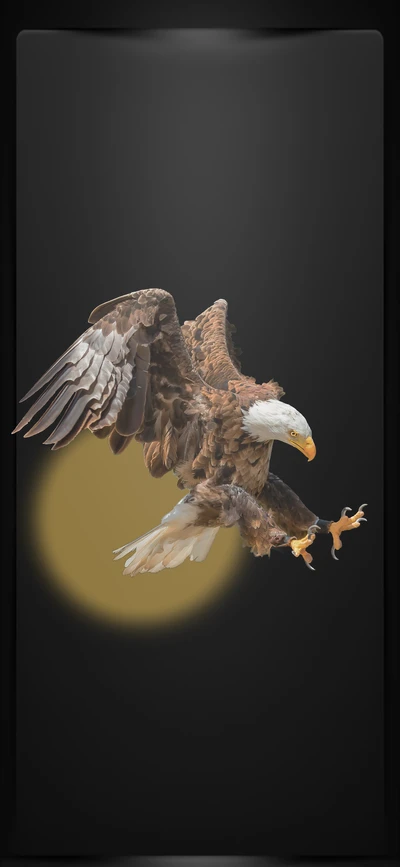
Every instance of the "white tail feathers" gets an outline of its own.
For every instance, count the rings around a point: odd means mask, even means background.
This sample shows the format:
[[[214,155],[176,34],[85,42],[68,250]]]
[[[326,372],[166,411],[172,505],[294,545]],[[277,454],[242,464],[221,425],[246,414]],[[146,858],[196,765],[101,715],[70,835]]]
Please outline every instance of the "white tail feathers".
[[[154,573],[166,568],[172,568],[179,565],[189,556],[191,560],[200,561],[204,560],[208,553],[218,531],[219,527],[208,527],[194,526],[198,513],[196,506],[186,502],[184,497],[169,514],[163,517],[160,525],[132,542],[113,552],[116,556],[115,561],[129,554],[133,554],[126,560],[123,574],[134,575],[140,573],[150,572]]]

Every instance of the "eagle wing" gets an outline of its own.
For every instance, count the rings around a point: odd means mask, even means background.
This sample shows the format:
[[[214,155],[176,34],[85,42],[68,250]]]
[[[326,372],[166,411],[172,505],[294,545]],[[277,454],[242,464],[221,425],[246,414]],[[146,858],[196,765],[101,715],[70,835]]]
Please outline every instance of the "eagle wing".
[[[204,381],[215,388],[227,390],[229,380],[247,379],[241,374],[239,356],[241,352],[239,348],[234,347],[232,335],[235,329],[227,320],[227,302],[221,298],[206,310],[197,316],[195,320],[185,322],[181,328],[194,366]]]
[[[246,409],[256,399],[266,400],[272,398],[278,399],[284,395],[284,391],[274,380],[261,384],[257,384],[255,378],[242,374],[239,358],[241,350],[233,344],[233,335],[237,329],[227,319],[228,304],[225,299],[220,299],[193,320],[185,322],[182,327],[182,332],[194,367],[206,383],[216,389],[233,392],[237,396],[237,400]]]
[[[68,445],[85,427],[100,437],[110,436],[110,445],[115,454],[121,452],[133,437],[145,444],[145,459],[152,474],[162,474],[175,465],[179,440],[186,428],[193,434],[196,417],[195,397],[203,384],[192,363],[183,338],[172,295],[160,289],[148,289],[119,297],[96,307],[88,319],[90,326],[35,384],[22,400],[26,400],[42,389],[41,394],[17,426],[14,433],[23,429],[37,413],[47,407],[36,423],[25,434],[26,438],[39,433],[57,423],[45,442],[55,449]]]

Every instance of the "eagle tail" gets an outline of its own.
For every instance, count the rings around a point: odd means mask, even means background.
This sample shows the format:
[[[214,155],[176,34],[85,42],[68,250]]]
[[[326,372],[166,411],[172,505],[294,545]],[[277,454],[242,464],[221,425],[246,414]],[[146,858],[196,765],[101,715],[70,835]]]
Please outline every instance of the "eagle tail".
[[[186,559],[197,561],[203,561],[207,555],[218,531],[219,527],[207,527],[196,525],[198,517],[198,508],[183,498],[162,520],[159,525],[134,541],[114,551],[116,561],[130,554],[125,563],[124,575],[133,575],[150,572],[155,573],[167,568],[172,568],[179,565]]]

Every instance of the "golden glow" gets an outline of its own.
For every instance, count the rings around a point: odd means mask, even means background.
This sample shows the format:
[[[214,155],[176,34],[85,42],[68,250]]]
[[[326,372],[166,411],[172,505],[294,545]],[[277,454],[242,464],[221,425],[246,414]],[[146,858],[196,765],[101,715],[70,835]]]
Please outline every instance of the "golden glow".
[[[66,448],[46,454],[43,469],[34,488],[31,515],[31,534],[34,547],[48,578],[58,590],[79,608],[92,616],[117,624],[141,627],[162,625],[188,616],[212,603],[230,584],[244,554],[237,528],[220,530],[205,561],[201,563],[186,561],[178,567],[153,574],[140,574],[133,578],[122,575],[123,561],[113,561],[113,550],[134,539],[158,524],[160,520],[185,494],[176,487],[177,477],[170,473],[161,479],[153,479],[144,466],[141,446],[134,442],[119,456],[113,455],[106,441],[101,441],[87,431]]]
[[[296,433],[296,437],[297,437],[295,442],[290,442],[290,444],[302,452],[307,457],[309,461],[313,460],[316,454],[316,447],[314,442],[311,436],[304,438],[300,436]]]

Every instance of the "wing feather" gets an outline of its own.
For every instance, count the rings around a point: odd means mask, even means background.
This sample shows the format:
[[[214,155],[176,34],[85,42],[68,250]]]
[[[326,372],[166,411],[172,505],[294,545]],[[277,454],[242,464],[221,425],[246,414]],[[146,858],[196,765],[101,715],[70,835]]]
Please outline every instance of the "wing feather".
[[[245,406],[256,399],[281,398],[285,392],[274,380],[258,385],[253,377],[246,376],[242,373],[239,359],[240,349],[234,345],[232,336],[236,329],[227,319],[228,306],[226,300],[220,299],[192,321],[186,321],[182,327],[182,332],[189,350],[193,365],[205,383],[216,389],[232,391],[236,395],[239,402]]]
[[[187,343],[193,364],[205,382],[216,388],[227,389],[229,380],[245,379],[240,370],[240,364],[237,357],[239,350],[235,350],[232,339],[232,327],[227,319],[227,302],[221,298],[192,321],[186,321],[182,327],[182,332]]]
[[[24,435],[28,437],[42,432],[55,423],[55,427],[45,441],[55,449],[68,444],[86,427],[100,437],[109,435],[112,450],[119,454],[134,437],[145,444],[156,438],[160,445],[160,458],[165,468],[172,468],[176,460],[179,435],[193,418],[191,404],[203,384],[192,363],[180,328],[172,296],[160,289],[149,289],[122,296],[97,307],[88,318],[91,325],[43,375],[23,398],[27,399],[44,389],[13,431],[22,431],[40,411],[40,418]]]

